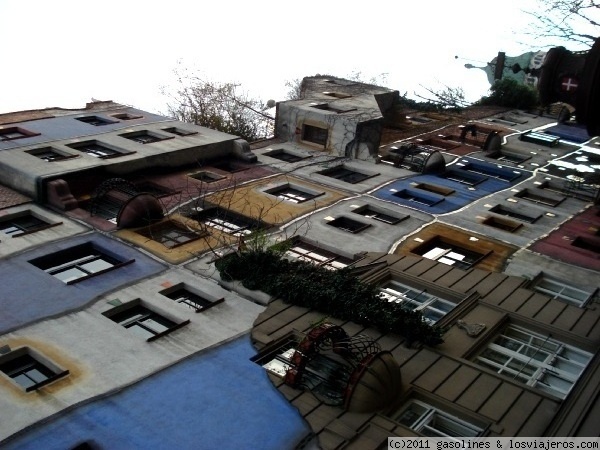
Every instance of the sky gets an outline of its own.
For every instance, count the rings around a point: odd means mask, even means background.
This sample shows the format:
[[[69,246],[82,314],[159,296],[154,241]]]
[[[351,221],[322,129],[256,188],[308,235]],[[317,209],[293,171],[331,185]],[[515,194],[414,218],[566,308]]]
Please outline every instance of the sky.
[[[522,11],[536,11],[537,0],[506,0],[502,2],[475,0],[392,1],[388,0],[305,0],[298,2],[259,0],[192,1],[188,0],[104,0],[97,2],[77,0],[0,0],[0,42],[4,43],[4,55],[0,60],[0,113],[49,107],[80,108],[92,99],[111,100],[148,111],[167,114],[169,95],[178,85],[174,70],[185,71],[213,81],[238,83],[250,96],[264,101],[285,99],[287,81],[319,73],[344,77],[359,72],[364,81],[376,77],[379,83],[414,98],[416,93],[424,94],[423,86],[436,90],[445,85],[462,87],[468,100],[474,101],[487,93],[489,84],[483,70],[464,69],[464,64],[483,65],[501,51],[511,56],[538,49],[532,37],[523,34],[533,19]]]

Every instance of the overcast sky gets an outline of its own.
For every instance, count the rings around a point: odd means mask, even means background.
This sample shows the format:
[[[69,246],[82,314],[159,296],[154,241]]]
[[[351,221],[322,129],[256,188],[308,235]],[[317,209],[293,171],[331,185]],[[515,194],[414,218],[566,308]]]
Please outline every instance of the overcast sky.
[[[507,0],[503,2],[476,0],[357,1],[353,0],[251,1],[119,0],[84,1],[80,0],[0,0],[0,40],[3,44],[3,56],[0,60],[0,113],[48,107],[80,108],[92,99],[111,100],[153,112],[167,112],[166,97],[161,94],[161,87],[175,85],[174,69],[179,65],[214,80],[239,82],[252,96],[264,99],[283,100],[286,92],[285,81],[317,73],[344,76],[359,71],[366,80],[387,73],[385,85],[410,96],[422,86],[437,88],[443,84],[462,87],[471,101],[485,94],[489,86],[483,71],[463,68],[466,62],[483,65],[501,50],[512,56],[536,49],[531,38],[520,34],[532,20],[522,10],[535,10],[536,0]]]

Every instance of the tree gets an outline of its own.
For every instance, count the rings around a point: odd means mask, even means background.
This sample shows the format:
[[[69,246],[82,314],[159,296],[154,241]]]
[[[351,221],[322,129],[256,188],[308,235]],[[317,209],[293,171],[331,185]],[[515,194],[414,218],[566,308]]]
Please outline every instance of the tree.
[[[504,78],[500,80],[496,80],[490,89],[491,94],[480,99],[477,103],[481,105],[490,105],[514,108],[523,109],[530,109],[535,107],[538,103],[538,98],[537,93],[534,89],[511,78]]]
[[[442,89],[436,90],[422,86],[420,86],[430,93],[432,97],[426,97],[415,93],[416,96],[426,101],[424,102],[415,102],[415,108],[428,110],[433,107],[433,109],[438,110],[448,109],[455,110],[460,110],[471,105],[465,98],[464,90],[459,87],[451,87],[444,84]],[[405,94],[404,99],[407,100]]]
[[[172,100],[168,105],[168,110],[170,115],[178,120],[206,127],[238,136],[248,141],[252,141],[273,136],[274,118],[264,112],[271,104],[254,98],[250,98],[246,92],[241,91],[239,84],[231,82],[218,82],[208,81],[196,75],[183,75],[176,69],[178,85],[174,93],[168,94]],[[167,89],[163,88],[163,93]]]
[[[538,0],[539,10],[535,11],[526,11],[534,20],[531,31],[527,33],[537,39],[549,40],[551,46],[555,46],[560,43],[553,42],[558,38],[562,41],[572,42],[589,49],[600,32],[600,2],[593,0]]]

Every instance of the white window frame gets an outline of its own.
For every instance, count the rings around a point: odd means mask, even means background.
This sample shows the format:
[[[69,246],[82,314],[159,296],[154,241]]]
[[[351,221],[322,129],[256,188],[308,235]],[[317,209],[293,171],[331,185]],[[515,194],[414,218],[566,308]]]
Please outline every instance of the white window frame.
[[[424,436],[437,437],[474,437],[479,436],[483,433],[483,428],[459,418],[429,404],[418,400],[411,400],[407,406],[397,415],[395,420],[403,425]],[[407,421],[401,419],[408,413],[414,414],[414,421],[412,417]]]
[[[381,296],[391,302],[401,303],[403,308],[415,311],[421,311],[426,321],[433,324],[440,320],[456,306],[456,303],[436,296],[426,292],[426,290],[416,289],[395,280],[389,280],[380,290]]]
[[[591,292],[574,287],[557,279],[542,275],[533,287],[537,291],[542,293],[554,299],[562,301],[582,308],[593,296],[597,290],[597,289]],[[572,294],[580,294],[578,298]]]
[[[477,362],[515,380],[561,398],[565,398],[591,359],[593,355],[578,348],[568,345],[549,336],[545,336],[515,325],[509,325],[501,334],[497,335],[484,351],[476,358]]]
[[[316,249],[304,247],[301,242],[300,242],[293,245],[286,253],[287,256],[291,258],[303,261],[332,270],[336,270],[347,267],[351,262],[347,263],[343,261],[345,258],[339,255],[331,254],[327,255],[323,253],[319,253]]]

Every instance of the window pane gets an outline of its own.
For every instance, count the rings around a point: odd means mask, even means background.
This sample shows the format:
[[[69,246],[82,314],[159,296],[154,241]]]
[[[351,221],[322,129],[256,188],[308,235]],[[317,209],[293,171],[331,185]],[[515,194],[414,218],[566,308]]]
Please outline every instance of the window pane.
[[[77,268],[68,269],[54,273],[53,276],[66,283],[81,278],[88,276],[88,273],[84,272]]]
[[[91,273],[95,273],[113,267],[113,264],[100,258],[95,260],[81,265],[80,267],[85,270]]]

